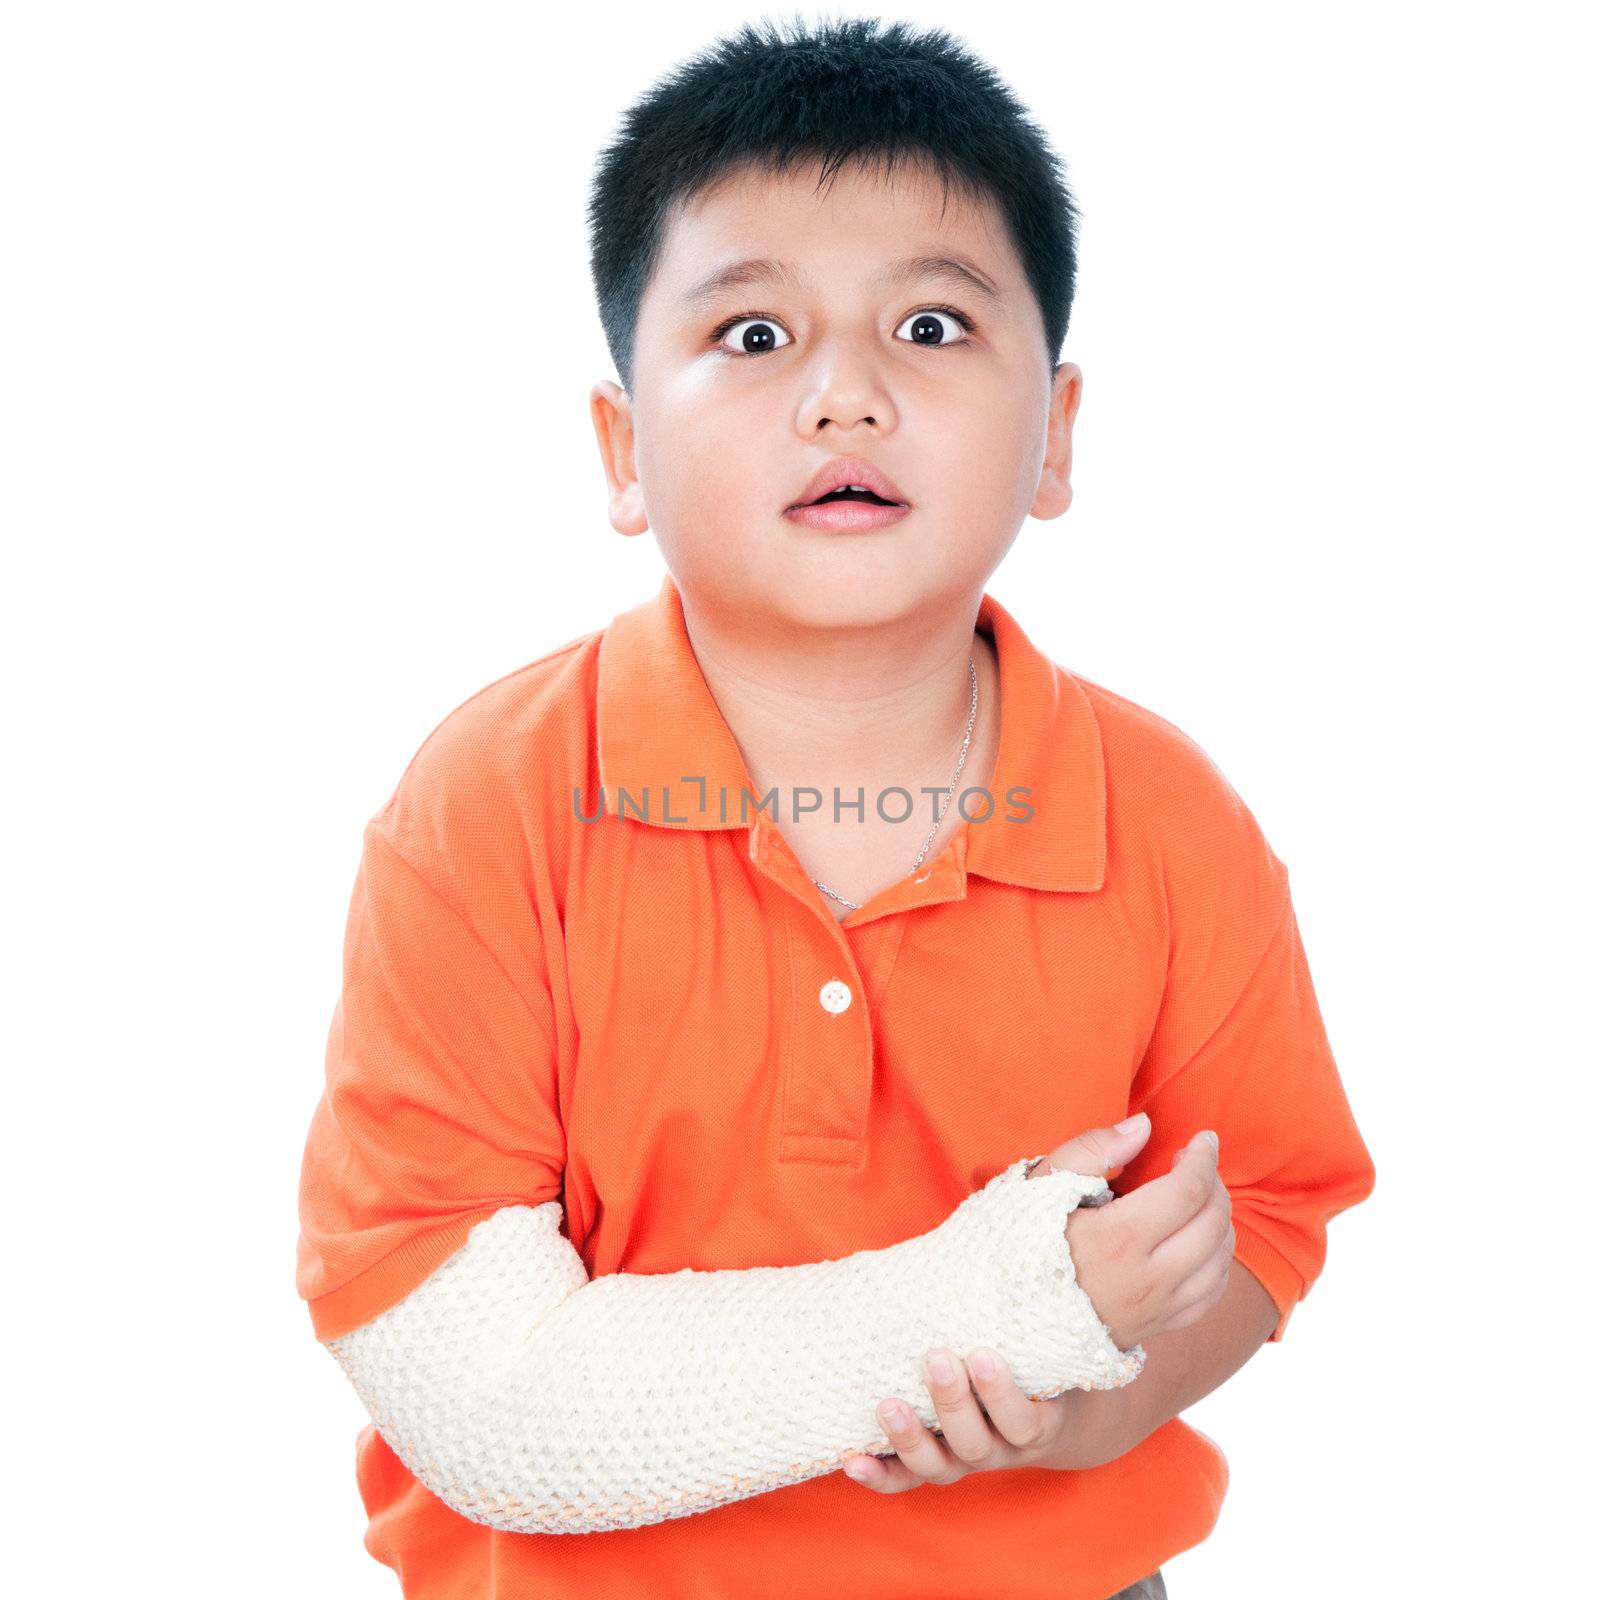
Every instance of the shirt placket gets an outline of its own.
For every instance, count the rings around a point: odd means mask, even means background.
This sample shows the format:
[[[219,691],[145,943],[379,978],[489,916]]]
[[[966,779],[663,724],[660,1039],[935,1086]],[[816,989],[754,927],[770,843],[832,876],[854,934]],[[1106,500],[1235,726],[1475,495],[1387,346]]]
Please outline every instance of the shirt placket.
[[[762,815],[749,830],[749,854],[756,867],[780,889],[789,971],[778,1161],[857,1167],[866,1159],[875,1056],[873,1014],[894,967],[906,927],[905,913],[917,906],[965,897],[965,831],[935,862],[872,899],[841,922],[832,913],[778,828]]]

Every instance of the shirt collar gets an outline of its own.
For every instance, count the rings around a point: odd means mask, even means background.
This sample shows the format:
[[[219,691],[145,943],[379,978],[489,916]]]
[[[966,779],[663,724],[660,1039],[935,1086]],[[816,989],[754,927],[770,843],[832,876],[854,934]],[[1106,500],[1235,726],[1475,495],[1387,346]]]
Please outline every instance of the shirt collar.
[[[988,821],[967,823],[965,869],[1000,882],[1047,890],[1095,890],[1103,885],[1106,853],[1106,792],[1103,751],[1095,709],[1075,676],[1040,653],[1008,611],[985,590],[975,626],[992,637],[999,661],[1001,732]],[[707,685],[687,633],[679,590],[669,572],[655,597],[616,616],[603,633],[599,650],[596,715],[597,761],[605,811],[659,826],[704,829],[751,828],[753,812],[739,810],[742,790],[756,792],[736,741]],[[974,796],[967,809],[980,813],[984,803]]]

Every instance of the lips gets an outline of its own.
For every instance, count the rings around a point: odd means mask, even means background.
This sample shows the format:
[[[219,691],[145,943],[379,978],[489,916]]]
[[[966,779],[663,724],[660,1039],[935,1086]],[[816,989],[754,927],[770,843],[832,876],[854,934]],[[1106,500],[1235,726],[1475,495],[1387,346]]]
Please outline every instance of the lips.
[[[910,505],[904,495],[888,475],[868,461],[858,456],[841,456],[832,458],[820,466],[802,491],[799,499],[785,509],[790,510],[811,505],[836,490],[857,486],[864,488],[890,504],[903,507]]]

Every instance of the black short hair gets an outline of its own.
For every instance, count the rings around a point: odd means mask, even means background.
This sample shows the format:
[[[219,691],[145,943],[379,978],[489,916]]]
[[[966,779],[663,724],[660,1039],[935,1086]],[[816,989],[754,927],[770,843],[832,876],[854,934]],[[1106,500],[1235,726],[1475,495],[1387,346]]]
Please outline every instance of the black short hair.
[[[1075,285],[1078,208],[1066,182],[1064,165],[1020,102],[994,71],[942,28],[917,32],[910,23],[867,17],[808,23],[796,15],[786,37],[782,25],[765,18],[717,41],[664,76],[626,112],[620,130],[597,160],[588,211],[591,269],[604,334],[624,390],[632,389],[635,333],[641,301],[658,259],[669,211],[735,169],[752,164],[776,172],[821,158],[820,189],[847,160],[892,171],[898,157],[928,163],[949,189],[996,203],[1041,309],[1051,376],[1068,326]]]

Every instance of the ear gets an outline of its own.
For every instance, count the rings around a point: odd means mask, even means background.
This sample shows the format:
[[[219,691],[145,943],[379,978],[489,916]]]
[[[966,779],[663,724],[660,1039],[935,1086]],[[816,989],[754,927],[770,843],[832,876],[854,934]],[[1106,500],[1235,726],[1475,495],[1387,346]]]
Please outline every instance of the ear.
[[[609,518],[615,530],[627,536],[641,534],[649,527],[635,465],[634,431],[630,400],[626,392],[614,382],[602,380],[591,390],[590,409],[609,490]]]
[[[1042,521],[1061,516],[1071,504],[1072,431],[1082,394],[1082,372],[1075,363],[1062,363],[1056,368],[1051,393],[1046,448],[1039,485],[1029,514]]]

